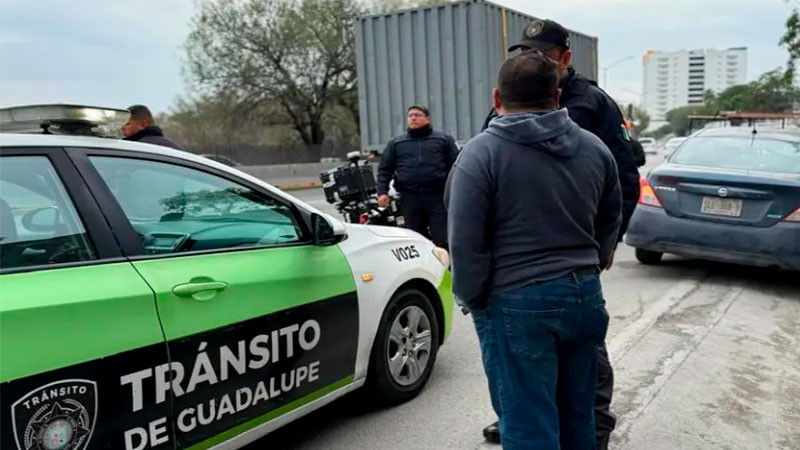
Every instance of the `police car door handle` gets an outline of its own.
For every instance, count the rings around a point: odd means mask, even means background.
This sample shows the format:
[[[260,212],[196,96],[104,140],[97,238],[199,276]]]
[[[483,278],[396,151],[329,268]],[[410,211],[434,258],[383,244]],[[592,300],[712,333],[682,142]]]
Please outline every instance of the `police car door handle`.
[[[191,282],[175,286],[172,291],[176,296],[186,298],[192,298],[201,301],[206,301],[211,299],[217,295],[220,292],[227,288],[228,284],[220,281],[204,281],[202,282]]]

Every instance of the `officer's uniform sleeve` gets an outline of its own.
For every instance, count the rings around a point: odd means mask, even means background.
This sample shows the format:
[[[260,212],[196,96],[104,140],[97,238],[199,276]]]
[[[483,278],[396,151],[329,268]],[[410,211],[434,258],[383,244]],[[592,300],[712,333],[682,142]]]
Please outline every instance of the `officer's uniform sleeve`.
[[[394,144],[394,140],[390,140],[384,149],[378,169],[377,180],[377,191],[378,195],[387,194],[389,191],[389,185],[395,173],[396,165],[396,154]]]
[[[639,173],[632,147],[629,141],[622,139],[615,143],[604,142],[608,147],[614,158],[618,171],[619,182],[622,194],[623,209],[622,214],[622,223],[618,239],[621,240],[627,229],[628,224],[637,204],[639,196]],[[594,111],[588,107],[582,106],[568,107],[569,117],[582,128],[597,135],[595,131],[601,126],[600,119]],[[606,120],[613,120],[618,123],[613,124],[615,131],[621,132],[623,126],[622,119],[617,110],[608,109]]]
[[[616,248],[622,219],[622,196],[618,176],[618,171],[614,160],[610,158],[606,158],[606,174],[603,192],[598,207],[594,222],[595,234],[595,239],[600,246],[599,251],[600,267],[604,269],[608,266],[611,256]]]
[[[593,133],[597,129],[596,125],[597,125],[595,114],[590,108],[581,106],[567,107],[568,115],[575,123],[583,129]]]
[[[644,152],[642,144],[637,140],[631,139],[631,146],[633,150],[637,167],[643,167],[646,163],[646,156]]]
[[[638,202],[640,186],[639,182],[640,176],[633,151],[629,141],[623,140],[621,145],[611,149],[613,155],[617,166],[619,177],[619,183],[621,188],[623,205],[622,210],[622,222],[619,234],[619,240],[621,240],[627,229],[629,222]]]

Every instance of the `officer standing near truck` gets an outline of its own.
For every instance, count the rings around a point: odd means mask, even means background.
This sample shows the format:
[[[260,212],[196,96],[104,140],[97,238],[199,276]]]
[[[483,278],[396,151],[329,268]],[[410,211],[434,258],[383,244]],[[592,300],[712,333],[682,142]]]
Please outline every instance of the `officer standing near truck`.
[[[629,134],[624,122],[624,118],[617,104],[594,82],[578,74],[570,64],[572,56],[569,32],[562,26],[553,20],[536,20],[526,26],[520,41],[508,49],[510,53],[529,50],[540,51],[558,64],[561,90],[560,107],[566,107],[569,117],[581,127],[599,137],[611,151],[617,165],[623,202],[621,226],[618,239],[622,239],[639,198],[639,175]],[[605,344],[597,347],[598,367],[598,381],[595,411],[596,440],[598,449],[607,449],[609,437],[616,424],[616,418],[610,410],[613,387],[613,374]],[[501,439],[498,424],[494,423],[483,430],[486,441],[499,443]],[[497,114],[493,110],[484,124],[484,130]]]
[[[429,111],[425,106],[413,105],[407,110],[407,132],[393,138],[387,145],[383,153],[378,170],[377,187],[379,206],[384,207],[389,206],[389,185],[393,178],[395,190],[400,193],[400,208],[405,220],[406,226],[433,241],[438,247],[447,248],[447,214],[443,200],[445,185],[451,168],[457,157],[458,149],[453,138],[445,133],[433,130]]]

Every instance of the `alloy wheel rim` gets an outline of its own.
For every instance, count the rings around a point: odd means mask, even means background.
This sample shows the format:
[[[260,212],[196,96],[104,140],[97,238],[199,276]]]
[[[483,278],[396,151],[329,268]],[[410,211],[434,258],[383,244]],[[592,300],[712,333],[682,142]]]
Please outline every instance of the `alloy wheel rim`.
[[[403,309],[397,314],[392,322],[386,346],[388,364],[390,375],[395,382],[402,386],[407,386],[419,381],[428,365],[432,347],[432,331],[429,317],[420,307],[411,305]]]

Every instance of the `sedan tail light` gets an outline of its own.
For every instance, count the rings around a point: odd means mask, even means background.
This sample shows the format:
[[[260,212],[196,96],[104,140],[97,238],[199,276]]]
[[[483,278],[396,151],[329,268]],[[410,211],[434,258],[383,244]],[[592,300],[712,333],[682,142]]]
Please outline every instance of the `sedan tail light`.
[[[798,209],[784,219],[784,221],[791,222],[800,222],[800,208],[798,208]]]
[[[646,177],[640,177],[640,193],[639,204],[658,207],[663,207],[653,190]]]

